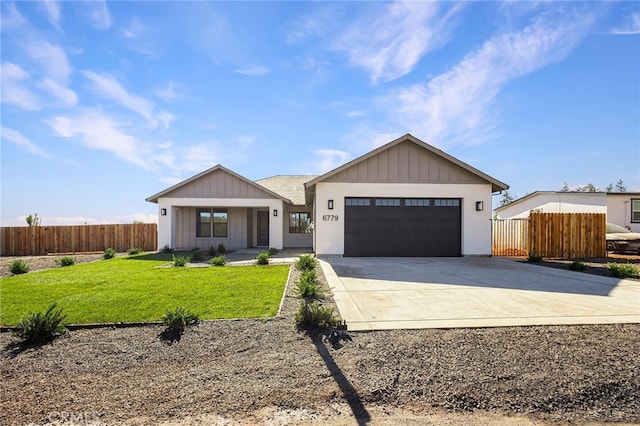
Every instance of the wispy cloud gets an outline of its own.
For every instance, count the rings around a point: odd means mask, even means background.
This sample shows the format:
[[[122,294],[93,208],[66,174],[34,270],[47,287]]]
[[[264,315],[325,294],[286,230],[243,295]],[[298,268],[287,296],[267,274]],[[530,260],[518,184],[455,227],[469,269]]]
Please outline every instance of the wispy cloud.
[[[350,153],[344,151],[332,149],[320,149],[312,152],[316,157],[314,169],[315,173],[319,174],[323,174],[343,164],[350,159],[351,155]]]
[[[38,64],[46,75],[55,80],[63,84],[67,83],[72,70],[66,54],[63,48],[57,45],[52,44],[46,41],[39,41],[35,42],[30,42],[25,44],[25,50],[31,59]]]
[[[93,89],[99,96],[112,100],[124,107],[146,119],[155,127],[160,123],[167,129],[175,117],[171,113],[164,111],[160,111],[157,115],[154,111],[155,107],[155,103],[140,96],[129,93],[113,76],[106,74],[101,74],[91,71],[81,71],[82,75],[92,83]]]
[[[594,20],[594,15],[574,13],[570,15],[555,16],[542,14],[535,18],[530,25],[521,30],[496,36],[486,42],[477,50],[468,54],[450,70],[432,79],[427,84],[417,84],[399,89],[387,100],[395,115],[395,119],[407,129],[441,145],[446,144],[451,145],[461,141],[482,141],[483,133],[491,131],[492,124],[493,104],[500,91],[513,80],[565,58],[584,36]]]
[[[60,105],[66,107],[72,107],[78,104],[78,96],[74,91],[52,79],[46,78],[38,83],[38,88],[39,87],[48,93],[57,100]]]
[[[149,152],[143,147],[142,143],[133,136],[124,132],[123,125],[107,115],[98,111],[84,110],[74,115],[65,115],[57,116],[47,121],[47,123],[59,137],[76,139],[89,149],[108,151],[125,161],[148,169],[152,168],[148,156]]]
[[[453,28],[452,19],[462,7],[461,4],[443,4],[432,2],[395,2],[390,4],[384,3],[354,21],[333,43],[333,49],[346,53],[353,65],[366,69],[370,74],[370,79],[372,84],[394,80],[411,72],[422,57],[428,52],[441,47],[448,41]],[[444,6],[449,8],[443,11]]]
[[[34,111],[42,109],[42,101],[35,93],[25,86],[25,82],[30,78],[29,74],[16,64],[9,62],[5,62],[1,64],[0,72],[2,95],[0,98],[3,103],[12,105],[27,111]]]
[[[14,144],[18,146],[22,149],[32,154],[40,156],[46,156],[46,153],[41,149],[34,143],[20,132],[13,129],[8,128],[4,126],[0,126],[0,133],[1,139],[3,143],[8,142]]]
[[[249,66],[243,68],[237,69],[234,71],[237,73],[249,76],[261,76],[266,74],[270,72],[270,71],[267,67],[253,65],[249,65]]]
[[[640,12],[635,12],[628,16],[625,23],[622,26],[611,28],[608,33],[616,35],[627,35],[640,34]]]
[[[93,0],[93,1],[84,2],[89,20],[90,25],[98,29],[105,30],[110,28],[112,24],[112,19],[107,4],[105,0]]]
[[[129,25],[122,30],[122,36],[126,38],[138,38],[143,31],[144,33],[145,27],[137,17],[135,17],[130,21]]]
[[[155,90],[155,93],[158,97],[166,102],[169,102],[179,96],[175,89],[175,85],[173,81],[169,81],[166,87],[159,88]]]
[[[53,0],[44,0],[43,5],[47,13],[49,21],[53,27],[60,31],[61,30],[60,21],[61,17],[60,8],[60,2]]]
[[[26,21],[22,15],[18,11],[14,3],[5,2],[1,2],[0,5],[2,8],[0,15],[0,25],[5,29],[14,29],[22,26],[26,24]]]

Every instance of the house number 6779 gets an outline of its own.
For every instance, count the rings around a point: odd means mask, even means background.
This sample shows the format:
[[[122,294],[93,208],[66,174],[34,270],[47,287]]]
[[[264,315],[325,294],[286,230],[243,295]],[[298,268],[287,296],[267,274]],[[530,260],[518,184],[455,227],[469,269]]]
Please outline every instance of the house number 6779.
[[[338,215],[323,215],[322,218],[323,221],[338,221]]]

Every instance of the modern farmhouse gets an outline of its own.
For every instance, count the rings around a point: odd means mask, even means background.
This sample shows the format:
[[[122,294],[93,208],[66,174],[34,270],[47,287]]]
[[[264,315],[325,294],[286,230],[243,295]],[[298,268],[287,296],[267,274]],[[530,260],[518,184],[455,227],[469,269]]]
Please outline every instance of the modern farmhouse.
[[[505,184],[411,135],[407,134],[321,176],[276,176],[254,182],[220,165],[211,168],[150,197],[146,200],[158,204],[158,243],[179,249],[206,248],[223,243],[229,250],[255,247],[294,248],[311,248],[319,255],[369,256],[454,256],[491,254],[491,194],[509,188]]]

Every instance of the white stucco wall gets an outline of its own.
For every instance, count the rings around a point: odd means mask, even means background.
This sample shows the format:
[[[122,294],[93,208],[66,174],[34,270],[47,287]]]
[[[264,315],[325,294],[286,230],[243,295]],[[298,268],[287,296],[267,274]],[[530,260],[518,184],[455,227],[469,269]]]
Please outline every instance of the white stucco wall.
[[[630,227],[633,232],[640,232],[640,223],[631,223],[631,199],[640,199],[640,194],[628,194],[622,193],[620,194],[607,194],[607,222],[616,224],[625,227]]]
[[[270,246],[279,249],[283,249],[283,220],[284,214],[283,201],[279,199],[246,199],[224,198],[217,199],[199,198],[159,198],[158,203],[158,245],[160,249],[166,245],[172,247],[176,247],[175,235],[174,234],[175,224],[173,223],[176,219],[175,208],[184,207],[221,207],[225,208],[240,207],[269,208],[269,238]],[[278,209],[278,216],[273,216],[273,209]],[[162,217],[161,213],[162,209],[166,209],[166,215]]]
[[[394,183],[341,183],[321,182],[316,185],[315,212],[314,216],[315,230],[314,248],[317,255],[344,255],[344,197],[445,198],[462,198],[462,255],[491,255],[491,184],[442,184]],[[323,221],[323,215],[338,215],[338,221]],[[474,209],[476,201],[484,201],[484,210],[479,212]],[[333,210],[328,209],[328,199],[335,201]]]
[[[538,210],[542,213],[607,213],[607,195],[604,193],[557,193],[553,194],[545,193],[531,195],[531,197],[504,208],[497,212],[497,217],[501,219],[520,218],[528,218],[529,214],[531,210]]]

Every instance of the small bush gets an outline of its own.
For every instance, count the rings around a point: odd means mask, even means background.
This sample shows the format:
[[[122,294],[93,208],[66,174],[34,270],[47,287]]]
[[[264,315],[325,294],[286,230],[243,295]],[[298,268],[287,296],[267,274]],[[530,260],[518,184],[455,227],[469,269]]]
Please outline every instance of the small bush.
[[[299,280],[295,284],[294,292],[300,297],[306,300],[318,299],[322,299],[324,297],[324,293],[323,289],[319,286],[317,280],[317,276],[315,270],[311,270],[305,272],[301,275]]]
[[[277,249],[273,247],[270,247],[268,251],[270,256],[272,256],[278,253],[278,249]]]
[[[195,248],[191,250],[191,260],[195,261],[199,261],[203,259],[203,257],[202,253],[199,248]]]
[[[211,246],[208,250],[207,252],[208,256],[214,257],[217,256],[217,251],[215,247],[213,246]]]
[[[629,263],[626,264],[610,263],[607,266],[610,272],[613,276],[621,278],[638,277],[640,274],[640,272],[637,267]]]
[[[173,265],[177,267],[183,267],[188,263],[190,262],[190,257],[188,256],[177,256],[173,255],[172,258]]]
[[[174,251],[167,243],[165,246],[160,249],[161,253],[168,254],[172,254]]]
[[[215,266],[224,266],[226,263],[227,262],[226,257],[225,255],[220,255],[210,259],[210,264],[214,265]]]
[[[569,269],[573,271],[585,271],[587,268],[587,266],[582,262],[578,260],[576,260],[569,264]]]
[[[108,248],[104,251],[103,256],[103,258],[106,259],[111,259],[115,257],[116,255],[116,251],[112,248]]]
[[[298,328],[331,328],[336,326],[339,324],[339,320],[335,317],[333,308],[322,306],[316,302],[306,303],[302,302],[298,311],[294,314],[295,323]]]
[[[264,251],[264,252],[259,253],[257,257],[257,264],[260,265],[268,265],[269,263],[269,253],[268,251]]]
[[[186,327],[197,324],[199,321],[199,316],[186,310],[184,307],[179,307],[174,310],[166,312],[162,319],[163,324],[167,326],[167,330],[174,333],[179,333],[183,332]]]
[[[46,343],[53,340],[58,336],[67,332],[62,324],[66,316],[62,315],[62,309],[56,310],[56,305],[54,302],[47,310],[44,314],[40,313],[31,313],[21,319],[16,331],[13,332],[14,335],[23,340],[23,343],[29,344],[40,343]]]
[[[527,260],[527,262],[535,263],[542,262],[543,258],[542,256],[533,254],[529,254]]]
[[[62,267],[71,266],[75,264],[76,260],[75,258],[67,256],[63,256],[55,261],[56,264]]]
[[[143,252],[143,249],[133,247],[135,248],[130,248],[127,250],[127,254],[130,255],[135,255],[139,254]]]
[[[217,252],[220,254],[225,254],[226,252],[226,246],[225,248],[224,244],[220,243],[217,248]]]
[[[8,269],[12,274],[16,275],[26,273],[29,271],[29,267],[27,263],[20,259],[15,260],[9,264]]]
[[[316,261],[311,255],[302,255],[294,262],[296,269],[297,269],[301,271],[313,270],[315,267],[317,262]]]

